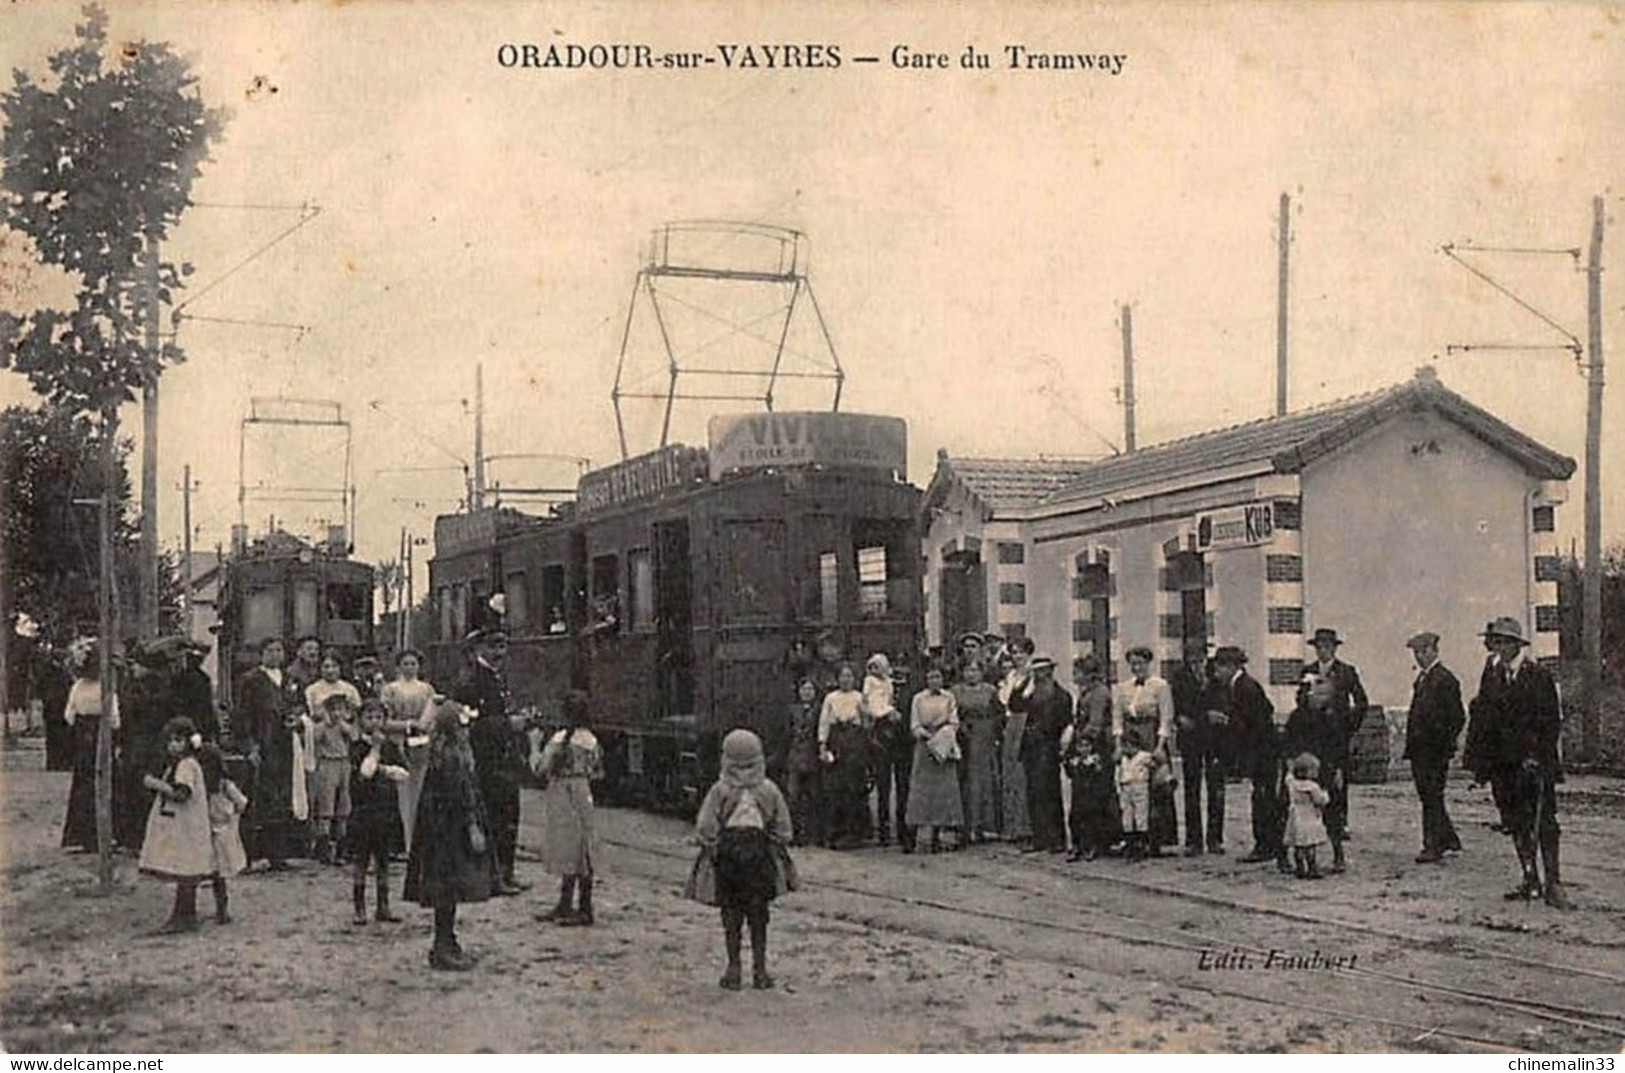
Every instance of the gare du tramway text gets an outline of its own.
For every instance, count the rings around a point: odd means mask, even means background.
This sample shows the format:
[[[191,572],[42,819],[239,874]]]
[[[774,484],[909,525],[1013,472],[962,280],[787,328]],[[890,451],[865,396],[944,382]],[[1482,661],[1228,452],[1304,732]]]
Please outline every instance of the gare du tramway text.
[[[730,70],[837,70],[848,64],[880,64],[881,55],[847,55],[837,43],[777,44],[719,44],[708,50],[662,50],[645,43],[548,44],[502,43],[496,50],[497,63],[502,68],[587,70],[695,70],[708,67]],[[1036,50],[1022,44],[1004,44],[991,53],[969,44],[954,58],[947,52],[895,43],[885,54],[885,62],[892,68],[902,70],[945,70],[954,67],[977,70],[1000,68],[1008,70],[1098,72],[1115,76],[1121,74],[1128,60],[1127,54],[1104,52],[1053,52]]]

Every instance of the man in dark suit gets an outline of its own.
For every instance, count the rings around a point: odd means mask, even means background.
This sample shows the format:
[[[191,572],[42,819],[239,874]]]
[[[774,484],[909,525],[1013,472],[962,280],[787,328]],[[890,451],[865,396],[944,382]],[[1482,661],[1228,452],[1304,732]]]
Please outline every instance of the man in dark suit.
[[[1213,656],[1217,683],[1222,688],[1233,756],[1237,772],[1249,778],[1252,785],[1250,806],[1254,845],[1252,852],[1241,860],[1246,863],[1276,860],[1282,852],[1279,737],[1274,722],[1274,708],[1260,684],[1246,673],[1247,654],[1237,646],[1220,646]]]
[[[1407,641],[1418,669],[1408,712],[1404,758],[1409,761],[1422,812],[1423,846],[1416,863],[1433,863],[1442,859],[1444,853],[1461,850],[1461,842],[1447,812],[1444,797],[1448,767],[1466,720],[1458,678],[1439,662],[1439,635],[1422,631]]]
[[[475,630],[466,640],[474,655],[453,689],[451,698],[478,713],[469,728],[470,745],[474,755],[477,783],[492,832],[492,850],[500,873],[492,893],[505,896],[517,895],[524,888],[515,880],[515,858],[520,812],[520,781],[524,767],[524,754],[519,737],[510,720],[508,691],[501,672],[507,650],[507,638],[501,630]]]
[[[273,637],[261,642],[260,665],[242,675],[233,694],[235,706],[231,723],[237,749],[247,755],[254,772],[254,784],[244,822],[252,837],[245,840],[250,860],[266,858],[272,871],[284,871],[294,824],[292,791],[294,774],[294,739],[304,707],[303,687],[283,669],[284,649],[282,640]]]
[[[1224,853],[1225,780],[1227,773],[1228,736],[1225,711],[1225,690],[1210,670],[1205,644],[1199,640],[1186,642],[1185,661],[1170,677],[1176,721],[1176,744],[1182,760],[1187,856],[1200,855],[1204,850],[1204,826],[1202,820],[1203,785],[1206,781],[1207,820],[1205,833],[1207,853]]]
[[[1317,659],[1304,668],[1305,677],[1298,690],[1297,701],[1299,707],[1306,706],[1311,681],[1318,679],[1330,683],[1330,718],[1342,728],[1342,744],[1336,751],[1335,767],[1328,769],[1326,757],[1322,757],[1321,782],[1331,799],[1324,811],[1325,823],[1335,850],[1334,871],[1342,871],[1343,855],[1340,848],[1347,837],[1348,797],[1348,760],[1351,740],[1366,716],[1370,704],[1356,667],[1338,658],[1337,651],[1343,642],[1334,629],[1320,628],[1314,632],[1311,641]]]
[[[1054,661],[1047,657],[1037,657],[1029,665],[1033,681],[1032,693],[1017,691],[1011,695],[1010,709],[1029,713],[1019,748],[1027,779],[1027,803],[1033,835],[1030,851],[1064,852],[1067,848],[1060,770],[1060,742],[1062,734],[1072,717],[1073,697],[1054,681]]]
[[[1506,896],[1510,899],[1528,899],[1539,895],[1553,908],[1571,908],[1560,879],[1559,856],[1560,831],[1556,817],[1555,785],[1561,776],[1558,752],[1562,709],[1551,672],[1527,657],[1522,623],[1506,616],[1490,623],[1482,636],[1493,655],[1485,667],[1478,695],[1473,700],[1464,762],[1478,782],[1488,781],[1502,816],[1502,825],[1512,837],[1522,872],[1521,884]]]

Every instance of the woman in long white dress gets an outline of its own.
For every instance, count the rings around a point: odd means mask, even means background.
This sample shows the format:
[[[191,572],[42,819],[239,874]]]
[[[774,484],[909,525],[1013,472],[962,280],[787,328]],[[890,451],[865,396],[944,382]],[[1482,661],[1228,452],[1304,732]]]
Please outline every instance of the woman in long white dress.
[[[388,713],[385,731],[400,737],[407,762],[408,780],[398,785],[397,790],[405,846],[410,848],[418,802],[422,792],[427,764],[430,725],[433,719],[434,688],[421,678],[422,654],[413,649],[404,649],[396,656],[397,678],[384,685],[380,695]]]

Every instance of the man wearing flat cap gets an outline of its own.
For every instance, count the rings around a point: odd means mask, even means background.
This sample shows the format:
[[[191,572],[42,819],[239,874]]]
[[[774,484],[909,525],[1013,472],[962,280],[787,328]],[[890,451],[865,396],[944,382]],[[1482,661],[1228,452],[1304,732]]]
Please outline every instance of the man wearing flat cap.
[[[1478,782],[1489,782],[1502,818],[1502,826],[1512,837],[1522,873],[1521,884],[1507,895],[1508,899],[1530,899],[1538,896],[1557,909],[1571,907],[1560,880],[1558,823],[1556,817],[1555,784],[1561,776],[1558,751],[1561,722],[1560,702],[1551,672],[1527,657],[1528,640],[1518,619],[1501,616],[1487,625],[1482,637],[1492,656],[1485,665],[1478,695],[1473,699],[1464,762]]]
[[[1416,863],[1437,863],[1446,852],[1460,851],[1461,842],[1446,810],[1444,794],[1449,763],[1456,750],[1458,737],[1466,721],[1458,678],[1439,661],[1439,635],[1428,630],[1414,635],[1407,642],[1417,668],[1407,720],[1404,759],[1409,760],[1422,815],[1422,848]]]
[[[1065,852],[1066,835],[1060,775],[1061,737],[1072,716],[1073,697],[1054,681],[1054,659],[1039,655],[1027,666],[1033,679],[1031,692],[1018,689],[1012,692],[1009,702],[1011,711],[1027,712],[1027,721],[1020,740],[1019,751],[1026,775],[1026,797],[1032,833],[1031,851]]]

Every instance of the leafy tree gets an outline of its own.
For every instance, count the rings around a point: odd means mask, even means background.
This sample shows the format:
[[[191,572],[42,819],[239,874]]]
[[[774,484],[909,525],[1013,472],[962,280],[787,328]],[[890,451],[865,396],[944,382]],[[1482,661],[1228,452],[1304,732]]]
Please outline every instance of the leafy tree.
[[[40,261],[64,270],[78,281],[72,310],[0,311],[0,366],[26,374],[36,392],[69,414],[98,416],[104,490],[117,488],[118,408],[164,366],[183,359],[173,342],[150,355],[141,344],[141,327],[157,304],[170,304],[190,266],[156,261],[157,246],[190,203],[191,188],[224,121],[224,113],[204,106],[188,64],[164,43],[131,42],[110,53],[105,12],[92,4],[75,30],[76,43],[48,57],[49,77],[41,82],[24,70],[14,70],[12,88],[0,98],[6,128],[0,142],[5,226],[28,237]],[[115,630],[111,605],[104,595],[101,617],[104,710],[97,759],[97,814],[101,889],[111,891],[111,740],[106,708],[114,691],[110,657]],[[104,594],[111,571],[110,531],[102,536]]]

